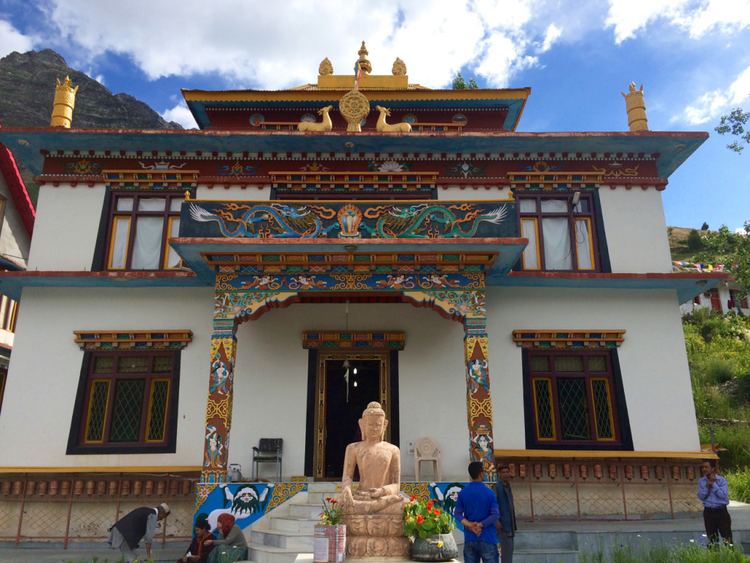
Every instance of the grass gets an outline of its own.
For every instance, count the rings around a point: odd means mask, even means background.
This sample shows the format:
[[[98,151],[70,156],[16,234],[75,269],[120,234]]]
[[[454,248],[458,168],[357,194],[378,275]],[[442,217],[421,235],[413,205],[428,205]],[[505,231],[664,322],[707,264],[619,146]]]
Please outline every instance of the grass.
[[[664,546],[659,545],[643,547],[620,546],[614,549],[611,553],[607,554],[602,550],[594,553],[584,553],[579,556],[579,563],[745,563],[750,562],[750,556],[744,556],[739,548],[723,546],[709,549],[695,545],[683,546]]]

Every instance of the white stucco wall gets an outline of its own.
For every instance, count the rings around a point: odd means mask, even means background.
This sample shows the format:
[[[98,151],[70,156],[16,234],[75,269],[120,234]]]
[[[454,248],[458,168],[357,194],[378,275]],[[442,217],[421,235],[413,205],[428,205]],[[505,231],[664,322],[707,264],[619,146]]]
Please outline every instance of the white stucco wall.
[[[438,188],[437,195],[439,200],[467,200],[471,201],[484,200],[504,200],[510,198],[510,189],[506,187],[490,186],[485,187],[463,186],[452,186],[442,187]]]
[[[212,304],[212,289],[70,289],[26,288],[0,421],[0,466],[66,466],[70,467],[199,465],[202,459]],[[521,351],[510,339],[513,329],[626,329],[625,341],[618,351],[635,450],[645,451],[697,451],[699,445],[678,308],[672,291],[562,290],[531,288],[492,288],[488,293],[491,378],[496,446],[500,449],[525,449]],[[182,351],[176,454],[65,455],[83,354],[73,342],[73,330],[101,330],[192,329],[193,341]],[[308,354],[301,346],[301,333],[306,330],[345,328],[344,304],[297,304],[277,309],[239,327],[230,463],[241,463],[245,474],[251,474],[251,448],[262,437],[284,438],[284,476],[304,474]],[[403,478],[413,476],[413,456],[408,453],[407,443],[427,434],[441,443],[445,479],[464,477],[468,454],[462,326],[446,320],[433,311],[404,304],[350,304],[351,330],[399,330],[407,332],[406,349],[399,354],[400,430]],[[18,421],[23,421],[23,432],[18,432]]]
[[[635,451],[699,451],[699,443],[686,353],[682,333],[680,314],[673,291],[636,291],[528,288],[490,289],[488,293],[488,332],[490,336],[490,364],[496,449],[521,449],[525,448],[521,350],[512,342],[512,331],[519,329],[626,329],[625,340],[618,353],[634,446]]]
[[[29,253],[30,238],[27,232],[20,215],[17,211],[13,197],[8,187],[4,177],[0,174],[0,193],[6,200],[5,214],[0,233],[0,254],[17,264],[25,266]]]
[[[18,320],[14,351],[12,355],[3,407],[0,413],[0,443],[7,445],[0,452],[0,466],[94,467],[101,466],[200,465],[208,378],[208,361],[212,308],[212,290],[199,288],[112,289],[26,288]],[[177,449],[175,454],[65,455],[82,362],[83,353],[74,342],[73,330],[119,330],[191,329],[194,339],[181,353]]]
[[[91,269],[105,194],[103,185],[74,187],[62,185],[57,187],[47,185],[41,187],[37,204],[37,214],[29,260],[28,270],[64,270],[85,271]]]
[[[223,187],[219,186],[211,187],[202,185],[197,188],[196,195],[196,199],[226,201],[261,201],[270,199],[270,186],[255,186],[247,187],[235,186]]]
[[[599,189],[602,214],[612,271],[616,273],[637,273],[672,272],[672,267],[661,193],[652,187],[644,190],[639,187],[628,189],[622,186],[612,189],[606,186]]]

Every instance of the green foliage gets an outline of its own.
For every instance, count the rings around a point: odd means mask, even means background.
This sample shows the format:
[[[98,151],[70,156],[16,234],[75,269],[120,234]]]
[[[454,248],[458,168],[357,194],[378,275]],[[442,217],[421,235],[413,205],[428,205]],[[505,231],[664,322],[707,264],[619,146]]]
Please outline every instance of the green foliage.
[[[750,144],[750,130],[745,128],[750,120],[750,112],[745,112],[740,108],[736,108],[728,114],[721,117],[719,125],[714,130],[722,135],[729,134],[737,138],[732,143],[726,146],[731,150],[740,154],[744,149],[741,143]]]
[[[454,78],[452,83],[452,87],[454,90],[473,89],[478,89],[478,85],[474,78],[472,78],[467,82],[459,71]]]
[[[668,546],[660,545],[631,547],[627,546],[619,546],[612,550],[608,557],[600,550],[593,554],[584,553],[579,556],[580,563],[602,563],[606,562],[617,563],[745,563],[750,562],[750,558],[743,555],[741,550],[737,547],[722,546],[715,548],[708,549],[695,545]]]
[[[731,471],[728,471],[724,474],[728,482],[730,494],[730,498],[746,503],[750,503],[750,467],[747,466],[743,468]]]
[[[701,238],[702,250],[693,256],[695,261],[716,264],[724,264],[735,279],[746,291],[750,291],[750,221],[744,224],[745,234],[733,233],[725,226],[721,226],[718,231],[707,231]]]
[[[412,497],[409,503],[405,505],[403,514],[404,528],[404,535],[408,537],[418,537],[425,539],[433,535],[450,533],[453,529],[453,520],[450,514],[444,510],[440,504],[433,501],[419,501]]]
[[[687,238],[687,246],[690,251],[696,252],[700,250],[703,246],[703,241],[701,236],[699,232],[692,228]]]

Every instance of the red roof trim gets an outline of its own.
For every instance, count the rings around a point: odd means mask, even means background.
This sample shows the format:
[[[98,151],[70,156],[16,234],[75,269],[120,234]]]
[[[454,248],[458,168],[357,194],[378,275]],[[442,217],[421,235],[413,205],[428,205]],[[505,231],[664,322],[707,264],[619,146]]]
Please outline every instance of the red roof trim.
[[[31,237],[35,220],[36,211],[32,202],[13,155],[9,149],[4,145],[0,145],[0,171],[6,180],[16,208],[22,220],[28,234]]]

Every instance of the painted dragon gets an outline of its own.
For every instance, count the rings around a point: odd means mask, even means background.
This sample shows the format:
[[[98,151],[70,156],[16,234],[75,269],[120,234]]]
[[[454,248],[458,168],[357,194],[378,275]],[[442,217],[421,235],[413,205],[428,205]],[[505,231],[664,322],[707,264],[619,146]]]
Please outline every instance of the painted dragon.
[[[418,204],[407,207],[400,207],[392,206],[369,210],[366,216],[371,217],[379,215],[375,230],[378,237],[389,238],[423,238],[428,237],[469,238],[475,235],[481,223],[486,222],[499,225],[508,215],[507,205],[503,205],[491,210],[476,209],[472,204],[463,204],[455,206],[443,206],[427,204]],[[458,217],[453,210],[466,212],[463,217]],[[464,223],[469,224],[467,229],[461,228]]]
[[[233,238],[241,237],[248,238],[258,238],[272,234],[263,230],[263,223],[272,224],[268,229],[273,232],[273,236],[284,238],[315,238],[320,236],[323,231],[322,219],[305,206],[297,207],[277,203],[248,206],[247,205],[229,204],[213,213],[192,202],[189,207],[189,212],[192,219],[198,222],[216,222],[223,236]],[[236,214],[236,210],[242,213]]]

